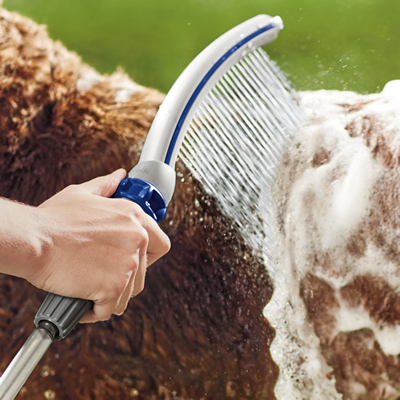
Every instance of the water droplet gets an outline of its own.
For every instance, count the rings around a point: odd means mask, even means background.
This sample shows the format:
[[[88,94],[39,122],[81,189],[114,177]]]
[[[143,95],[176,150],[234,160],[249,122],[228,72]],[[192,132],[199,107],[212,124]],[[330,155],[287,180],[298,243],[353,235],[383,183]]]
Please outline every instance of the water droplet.
[[[56,396],[56,393],[55,392],[51,390],[48,390],[44,392],[44,395],[47,400],[54,400]]]
[[[194,202],[195,207],[199,207],[200,205],[200,203],[196,198]]]
[[[19,393],[21,396],[25,396],[26,395],[28,391],[26,387],[22,387]]]
[[[139,394],[138,390],[136,389],[131,389],[130,394],[131,397],[137,397]]]
[[[49,376],[51,372],[51,368],[48,365],[44,365],[41,370],[41,376],[43,377],[47,377]]]

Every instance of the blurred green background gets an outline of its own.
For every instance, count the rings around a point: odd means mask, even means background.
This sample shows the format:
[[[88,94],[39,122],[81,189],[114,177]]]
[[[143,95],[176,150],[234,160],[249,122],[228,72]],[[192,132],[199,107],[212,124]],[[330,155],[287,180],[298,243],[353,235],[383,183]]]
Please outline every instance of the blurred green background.
[[[208,43],[231,27],[255,15],[262,13],[281,16],[285,24],[285,28],[274,42],[265,49],[288,76],[297,90],[331,89],[352,90],[363,93],[380,91],[388,80],[400,78],[400,22],[400,0],[4,0],[2,5],[9,10],[17,11],[47,26],[52,38],[61,40],[70,50],[74,50],[88,63],[103,73],[111,73],[120,65],[136,82],[166,92],[184,68]]]

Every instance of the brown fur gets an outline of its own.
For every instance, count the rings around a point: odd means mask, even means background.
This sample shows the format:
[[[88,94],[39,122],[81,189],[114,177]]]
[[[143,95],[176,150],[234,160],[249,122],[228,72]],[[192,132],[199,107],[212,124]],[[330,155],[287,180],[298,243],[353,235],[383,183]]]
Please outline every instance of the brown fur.
[[[107,322],[77,327],[67,339],[51,347],[22,390],[19,398],[42,399],[46,391],[52,390],[58,399],[223,399],[272,399],[278,371],[270,356],[269,347],[275,333],[261,313],[272,293],[272,285],[263,265],[254,257],[230,224],[185,168],[179,162],[176,192],[162,227],[171,238],[172,251],[149,270],[145,291],[131,302],[126,313]],[[69,184],[82,182],[122,166],[129,170],[136,163],[146,133],[164,96],[154,90],[140,87],[125,104],[114,101],[120,75],[105,77],[86,91],[78,91],[77,83],[88,67],[82,64],[79,58],[48,38],[44,28],[23,17],[3,12],[0,21],[0,195],[36,205]],[[33,328],[33,317],[45,294],[21,280],[0,276],[0,369],[4,369]]]
[[[367,388],[365,399],[384,399],[391,394],[390,385],[385,385],[387,381],[396,388],[400,388],[397,378],[400,374],[399,358],[385,355],[378,343],[372,330],[365,328],[349,332],[341,332],[333,334],[336,330],[335,314],[338,310],[339,304],[334,292],[330,285],[312,274],[308,274],[301,284],[301,296],[306,306],[308,317],[312,323],[314,330],[320,341],[321,352],[328,364],[333,370],[330,376],[335,378],[337,391],[342,394],[344,399],[359,399],[360,397],[354,395],[353,386],[356,381],[362,384]],[[391,324],[399,320],[398,297],[387,283],[374,277],[359,276],[352,282],[341,289],[341,294],[351,307],[363,306],[367,309],[372,319],[383,324]]]

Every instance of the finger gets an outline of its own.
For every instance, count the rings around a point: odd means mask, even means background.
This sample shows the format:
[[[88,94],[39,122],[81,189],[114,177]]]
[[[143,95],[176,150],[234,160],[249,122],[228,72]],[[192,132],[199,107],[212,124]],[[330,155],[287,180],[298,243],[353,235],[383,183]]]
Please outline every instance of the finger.
[[[122,314],[125,310],[131,297],[131,293],[133,292],[135,281],[135,274],[132,274],[132,275],[128,284],[120,299],[119,303],[114,311],[114,314],[118,315],[122,315]]]
[[[79,322],[80,323],[92,323],[97,322],[94,312],[91,310],[86,313],[84,317],[83,316]]]
[[[169,237],[163,232],[155,221],[149,216],[145,215],[142,222],[142,226],[146,229],[149,239],[147,251],[147,266],[149,266],[164,255],[170,250],[171,245]]]
[[[109,197],[114,194],[118,186],[122,179],[124,179],[126,175],[126,171],[123,169],[119,169],[110,174],[95,178],[89,181],[83,183],[78,186],[84,189],[91,194],[98,195],[104,197]]]
[[[94,304],[93,309],[86,314],[81,320],[80,322],[83,323],[91,323],[100,321],[104,321],[109,320],[115,309],[118,302],[114,301],[112,302],[101,304]]]
[[[140,255],[139,268],[134,278],[134,285],[129,295],[129,298],[137,296],[143,289],[145,280],[146,270],[148,266],[147,253],[145,248],[144,250]]]
[[[126,289],[121,297],[120,303],[117,307],[114,313],[120,315],[124,312],[130,299],[131,298],[137,295],[143,290],[144,286],[145,278],[147,267],[147,261],[146,248],[144,247],[139,249],[138,260],[139,266],[137,270],[135,275],[133,273],[131,279]]]

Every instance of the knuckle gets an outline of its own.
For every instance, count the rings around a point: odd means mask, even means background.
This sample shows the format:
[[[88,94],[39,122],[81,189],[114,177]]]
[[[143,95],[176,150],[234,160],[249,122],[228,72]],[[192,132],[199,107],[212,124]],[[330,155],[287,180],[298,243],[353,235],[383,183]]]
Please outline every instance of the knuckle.
[[[122,219],[122,221],[129,224],[133,226],[142,225],[143,221],[144,213],[140,206],[132,201],[129,201],[125,199],[119,199],[117,206],[118,213]]]
[[[71,192],[76,192],[76,191],[81,189],[81,186],[77,184],[72,184],[68,185],[65,189],[64,187],[64,191]]]
[[[161,244],[160,249],[165,255],[171,248],[171,242],[169,238],[166,234],[163,234],[163,239],[164,239]]]
[[[147,249],[149,242],[149,236],[147,231],[145,228],[141,227],[136,234],[136,239],[140,248],[142,248]]]
[[[129,213],[133,218],[137,220],[142,221],[143,216],[144,212],[140,206],[136,203],[134,202],[130,202],[129,205]]]

